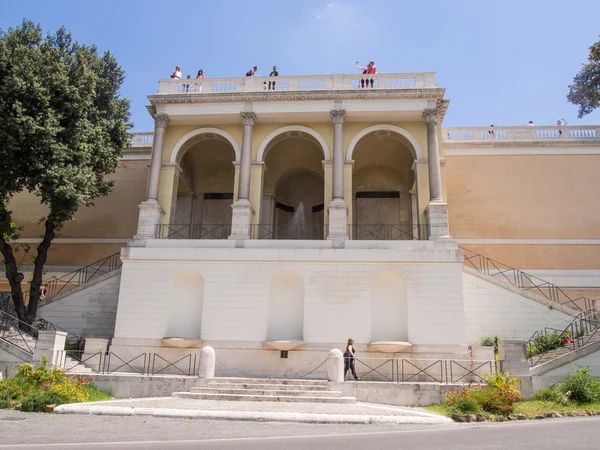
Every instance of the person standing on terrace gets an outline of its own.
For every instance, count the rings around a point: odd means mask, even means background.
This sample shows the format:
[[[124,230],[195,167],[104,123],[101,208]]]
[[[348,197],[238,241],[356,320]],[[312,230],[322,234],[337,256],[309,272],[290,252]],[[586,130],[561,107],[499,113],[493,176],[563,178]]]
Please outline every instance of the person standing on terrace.
[[[363,74],[377,74],[377,68],[375,65],[374,61],[370,61],[366,67],[360,67],[358,61],[356,61],[356,66],[358,69],[363,71]],[[361,87],[365,87],[365,80],[361,78]],[[374,80],[370,79],[371,88],[373,88],[374,84]],[[366,80],[367,88],[369,84],[369,80]]]
[[[276,77],[280,74],[278,74],[277,66],[273,66],[273,71],[268,75],[271,77]],[[268,84],[268,90],[275,90],[276,81],[269,81]]]
[[[245,76],[258,76],[257,73],[258,68],[259,67],[255,66],[245,74],[247,75]]]
[[[175,70],[174,71],[171,75],[170,77],[174,79],[181,79],[182,77],[181,69],[180,66],[176,66]]]

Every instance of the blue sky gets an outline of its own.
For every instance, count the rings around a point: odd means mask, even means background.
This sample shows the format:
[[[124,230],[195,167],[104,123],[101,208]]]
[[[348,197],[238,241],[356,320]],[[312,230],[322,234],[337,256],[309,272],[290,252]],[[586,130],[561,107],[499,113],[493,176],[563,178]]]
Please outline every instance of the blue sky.
[[[553,125],[560,116],[571,125],[600,124],[600,109],[580,120],[576,118],[577,108],[566,101],[567,87],[588,57],[588,47],[600,38],[600,0],[504,0],[410,0],[305,0],[300,2],[281,0],[220,0],[208,1],[104,0],[100,2],[85,0],[0,0],[0,28],[5,30],[27,18],[40,23],[45,31],[54,31],[64,23],[78,41],[111,51],[128,74],[121,93],[131,100],[134,131],[153,131],[152,121],[145,108],[148,94],[156,92],[159,78],[167,78],[176,64],[192,76],[201,67],[209,77],[241,76],[257,63],[260,75],[267,75],[271,66],[277,64],[281,75],[355,73],[355,61],[375,60],[380,72],[437,72],[436,81],[444,88],[451,103],[443,126],[521,125],[532,119],[536,125]]]

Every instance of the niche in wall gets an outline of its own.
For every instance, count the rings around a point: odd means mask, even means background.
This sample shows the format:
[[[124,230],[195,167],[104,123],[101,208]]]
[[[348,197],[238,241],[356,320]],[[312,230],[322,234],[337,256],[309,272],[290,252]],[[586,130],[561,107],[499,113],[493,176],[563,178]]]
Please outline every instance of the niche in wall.
[[[302,279],[296,272],[290,271],[286,271],[276,274],[272,279],[270,285],[267,338],[268,341],[281,340],[303,340],[304,298],[304,283]]]
[[[371,342],[386,341],[408,341],[407,300],[407,294],[406,285],[404,279],[394,272],[387,271],[378,274],[373,279],[371,283]]]
[[[202,312],[203,308],[204,286],[204,278],[200,273],[194,270],[183,270],[174,276],[171,287],[171,293],[170,298],[166,299],[169,311],[166,337],[172,337],[194,339],[201,339],[201,334]]]

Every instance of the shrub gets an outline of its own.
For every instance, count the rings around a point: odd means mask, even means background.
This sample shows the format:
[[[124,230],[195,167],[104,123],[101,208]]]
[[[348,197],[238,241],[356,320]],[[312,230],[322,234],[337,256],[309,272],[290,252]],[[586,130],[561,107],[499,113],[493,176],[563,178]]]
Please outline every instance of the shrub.
[[[566,399],[568,401],[569,397],[564,395],[561,391],[557,386],[552,386],[552,387],[544,389],[539,390],[534,393],[534,399],[540,401],[546,401],[558,403],[567,403],[562,399]]]
[[[558,388],[563,394],[570,393],[569,398],[578,403],[592,403],[590,402],[600,401],[600,383],[594,379],[589,375],[589,368],[580,367],[577,371],[567,375],[558,386]]]
[[[514,404],[518,402],[520,398],[520,393],[517,389],[506,386],[502,386],[501,388],[487,387],[480,390],[477,395],[478,401],[484,411],[494,414],[507,415],[511,414],[514,410]]]
[[[444,393],[444,403],[452,412],[463,413],[477,413],[481,409],[474,395],[476,388],[472,386],[468,386],[462,391],[453,389]]]
[[[564,345],[564,338],[562,334],[556,331],[551,334],[538,334],[531,342],[527,344],[527,357],[529,357],[548,352],[549,351],[555,349]]]
[[[497,372],[490,374],[483,373],[482,376],[489,386],[498,389],[506,388],[515,389],[517,385],[521,385],[522,380],[514,376],[514,372],[506,372],[506,370],[502,370],[501,372]]]
[[[44,411],[46,405],[51,404],[58,405],[68,403],[89,401],[90,395],[93,394],[94,399],[105,399],[110,396],[94,388],[88,383],[78,378],[68,377],[64,371],[47,366],[47,359],[43,359],[41,365],[37,368],[28,363],[20,365],[14,377],[0,381],[0,408],[9,408],[20,403],[22,411]]]

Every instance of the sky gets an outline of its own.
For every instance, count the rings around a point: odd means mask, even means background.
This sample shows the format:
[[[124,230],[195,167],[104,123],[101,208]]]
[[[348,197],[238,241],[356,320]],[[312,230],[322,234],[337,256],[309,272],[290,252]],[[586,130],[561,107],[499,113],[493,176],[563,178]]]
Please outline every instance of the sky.
[[[148,95],[157,92],[159,78],[167,78],[177,64],[185,75],[203,69],[207,78],[243,76],[252,66],[259,65],[259,75],[268,75],[272,66],[277,64],[280,75],[313,75],[358,72],[355,66],[357,60],[363,65],[374,59],[380,73],[436,72],[436,82],[445,89],[450,103],[443,127],[522,125],[532,119],[536,125],[554,125],[562,117],[571,125],[600,124],[600,109],[577,120],[577,107],[566,102],[568,86],[589,55],[589,47],[600,38],[600,0],[594,0],[409,0],[302,0],[213,0],[162,1],[152,0],[26,0],[0,0],[0,29],[18,26],[24,17],[40,24],[45,31],[55,32],[62,24],[71,31],[75,40],[87,44],[96,44],[101,51],[110,50],[127,73],[121,94],[130,100],[134,131],[153,131],[153,122],[146,109]]]

